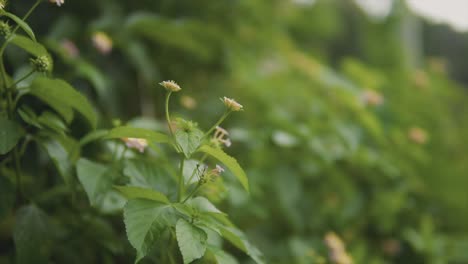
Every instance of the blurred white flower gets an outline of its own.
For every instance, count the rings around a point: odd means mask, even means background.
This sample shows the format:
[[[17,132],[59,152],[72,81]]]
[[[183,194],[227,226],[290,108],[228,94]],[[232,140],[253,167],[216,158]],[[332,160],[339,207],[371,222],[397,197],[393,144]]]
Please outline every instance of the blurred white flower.
[[[106,33],[99,31],[94,33],[92,37],[92,41],[94,46],[100,53],[105,55],[108,54],[112,51],[113,45],[113,41]]]
[[[228,138],[229,134],[228,131],[227,131],[221,127],[217,126],[213,137],[213,140],[217,142],[221,142],[223,144],[227,147],[230,147],[232,143],[230,139]]]
[[[181,90],[181,88],[176,82],[172,80],[167,80],[169,81],[164,81],[160,83],[159,84],[164,87],[167,91],[173,92],[177,92]]]
[[[49,0],[50,3],[54,3],[58,6],[60,7],[63,3],[64,5],[65,0]]]

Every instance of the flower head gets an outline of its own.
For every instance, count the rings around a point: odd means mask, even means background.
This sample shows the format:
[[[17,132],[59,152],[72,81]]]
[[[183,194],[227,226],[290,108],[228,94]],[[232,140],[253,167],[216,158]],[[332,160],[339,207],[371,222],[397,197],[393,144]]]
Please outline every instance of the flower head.
[[[383,102],[383,97],[381,94],[374,90],[368,89],[369,90],[365,90],[362,96],[363,98],[363,100],[366,105],[375,106],[381,105]]]
[[[233,99],[225,97],[221,99],[226,107],[230,110],[233,111],[239,111],[243,110],[243,106],[237,102]]]
[[[92,39],[93,44],[95,47],[100,53],[105,55],[110,53],[112,51],[113,45],[113,41],[106,33],[99,31],[93,34]]]
[[[353,262],[352,258],[349,255],[346,251],[345,246],[343,242],[340,237],[333,232],[328,232],[325,236],[324,241],[329,251],[329,257],[332,262],[332,263],[339,264],[352,264]]]
[[[31,59],[30,61],[34,69],[38,72],[47,72],[51,70],[51,62],[49,58],[47,56],[43,55],[44,56],[40,56],[34,59]]]
[[[172,80],[167,80],[169,81],[164,81],[160,83],[159,84],[164,87],[167,91],[172,92],[177,92],[181,90],[181,88],[177,83]]]
[[[183,107],[185,107],[187,109],[192,110],[196,108],[197,106],[197,101],[192,97],[184,95],[180,99],[180,101]]]
[[[125,143],[127,147],[136,149],[141,153],[143,153],[145,149],[148,145],[148,143],[146,139],[138,138],[122,138],[122,139]]]
[[[60,7],[63,3],[64,5],[65,0],[49,0],[50,3],[54,3],[58,6]]]
[[[212,173],[218,176],[223,172],[225,171],[224,168],[217,164],[216,166],[212,171]]]
[[[422,144],[426,143],[428,139],[428,135],[426,131],[424,129],[417,127],[412,127],[408,132],[408,136],[410,140],[418,144]]]
[[[0,35],[5,37],[5,38],[9,36],[11,33],[11,28],[9,24],[7,22],[1,21],[0,24]],[[1,7],[0,9],[2,9]]]

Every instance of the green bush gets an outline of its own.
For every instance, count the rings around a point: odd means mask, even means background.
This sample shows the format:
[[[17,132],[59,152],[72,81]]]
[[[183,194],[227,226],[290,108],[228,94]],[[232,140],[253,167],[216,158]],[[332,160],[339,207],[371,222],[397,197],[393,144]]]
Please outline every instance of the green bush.
[[[227,1],[108,1],[67,1],[59,7],[45,1],[26,17],[32,1],[10,1],[2,13],[0,125],[0,263],[126,263],[134,261],[153,263],[462,263],[468,262],[467,198],[465,190],[468,153],[466,91],[450,78],[445,62],[438,57],[415,63],[400,33],[410,15],[402,2],[397,0],[393,12],[383,22],[370,21],[352,1],[253,1],[249,0]],[[237,98],[246,110],[225,117],[238,106],[223,96]],[[174,78],[180,85],[170,82],[160,81]],[[222,122],[227,131],[216,128]]]

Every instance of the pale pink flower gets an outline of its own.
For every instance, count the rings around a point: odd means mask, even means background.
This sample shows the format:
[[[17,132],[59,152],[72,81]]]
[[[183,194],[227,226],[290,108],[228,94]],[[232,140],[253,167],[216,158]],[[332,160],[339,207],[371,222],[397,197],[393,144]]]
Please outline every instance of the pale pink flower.
[[[410,140],[418,144],[422,144],[426,143],[428,139],[428,135],[426,131],[424,129],[417,127],[412,127],[408,132],[408,136]]]
[[[375,90],[368,89],[366,90],[365,90],[362,96],[363,98],[363,100],[366,105],[375,106],[381,105],[383,102],[383,96]]]
[[[79,50],[75,44],[75,43],[68,39],[64,39],[61,43],[61,46],[68,56],[72,58],[75,58],[79,56]]]
[[[131,148],[136,149],[141,153],[143,153],[145,149],[148,145],[148,143],[146,139],[138,138],[122,138],[122,139],[125,143],[127,147]]]

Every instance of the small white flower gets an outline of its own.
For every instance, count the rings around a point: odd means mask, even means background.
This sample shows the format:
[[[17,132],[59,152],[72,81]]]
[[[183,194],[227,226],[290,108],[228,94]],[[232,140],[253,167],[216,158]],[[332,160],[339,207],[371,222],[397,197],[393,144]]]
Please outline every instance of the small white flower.
[[[219,165],[216,165],[216,166],[211,172],[212,175],[218,176],[222,173],[224,172],[224,168]]]
[[[181,88],[177,83],[172,80],[167,80],[169,81],[164,81],[160,83],[159,84],[164,87],[167,91],[173,92],[177,92],[181,90]]]
[[[239,111],[243,110],[243,106],[237,102],[233,99],[225,97],[222,99],[221,99],[226,107],[230,110],[233,111]]]
[[[230,139],[228,138],[229,134],[228,131],[227,131],[221,127],[217,126],[212,140],[223,143],[226,147],[230,147],[232,143]]]
[[[93,34],[92,39],[93,44],[95,47],[100,53],[105,55],[110,53],[112,50],[113,46],[113,42],[112,40],[106,33],[98,31]]]
[[[143,153],[145,149],[148,145],[148,143],[146,139],[138,138],[122,138],[122,139],[125,143],[127,147],[136,149],[141,153]]]
[[[50,3],[54,3],[58,6],[60,7],[63,3],[64,5],[65,0],[49,0]]]

